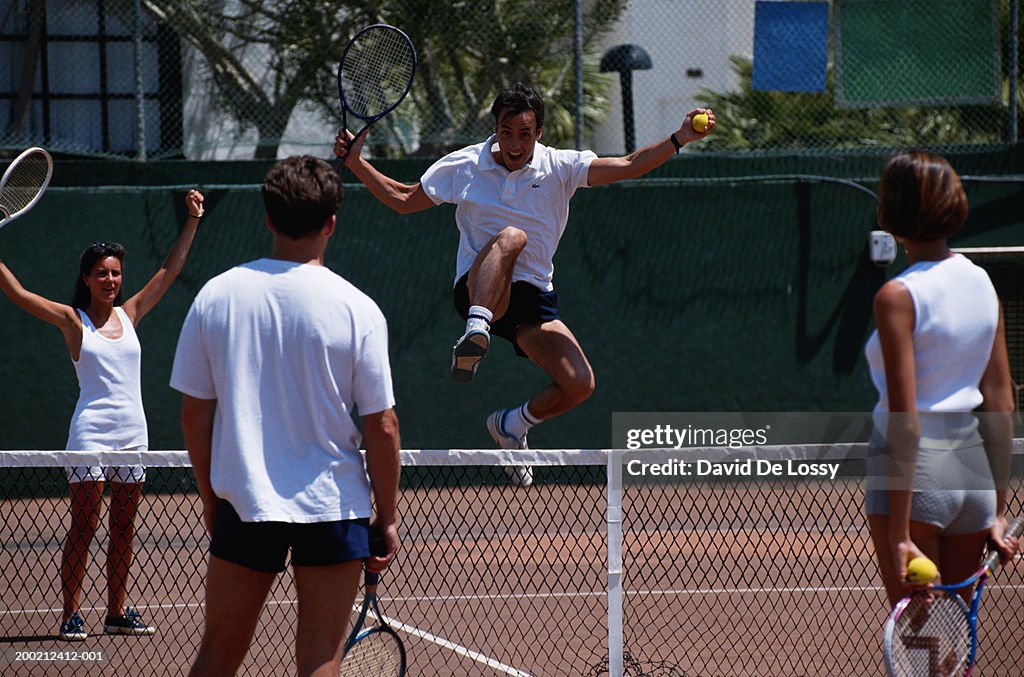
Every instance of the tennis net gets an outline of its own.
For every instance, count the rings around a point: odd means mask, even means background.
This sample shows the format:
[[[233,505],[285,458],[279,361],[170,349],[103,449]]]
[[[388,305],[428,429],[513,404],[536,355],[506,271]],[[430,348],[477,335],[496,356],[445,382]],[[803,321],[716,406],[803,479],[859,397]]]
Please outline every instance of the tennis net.
[[[493,451],[489,450],[404,450],[401,498],[403,549],[381,583],[381,609],[406,642],[412,675],[820,675],[881,673],[880,630],[887,611],[862,510],[863,478],[855,472],[822,479],[621,481],[632,451],[578,450]],[[136,547],[128,600],[158,632],[150,637],[105,636],[101,626],[106,602],[104,566],[108,515],[102,517],[93,546],[81,606],[91,637],[75,644],[58,641],[61,550],[69,519],[65,467],[84,465],[76,452],[0,451],[0,516],[3,532],[0,560],[0,674],[72,674],[80,671],[182,675],[195,655],[202,630],[206,544],[200,505],[185,452],[112,452],[93,459],[109,466],[144,464],[148,469],[146,490],[136,521]],[[1024,625],[1024,569],[1004,569],[982,608],[979,668],[985,674],[1009,674],[1017,664],[1012,650]],[[241,675],[278,675],[293,672],[294,585],[290,573],[284,573],[272,591]],[[806,446],[755,450],[758,459],[822,458],[828,449]],[[536,483],[528,488],[510,486],[499,465],[533,464]],[[1024,443],[1017,439],[1010,513],[1024,514],[1021,465]],[[866,450],[854,444],[843,451],[844,463],[861,461]],[[689,450],[694,458],[721,459],[721,450]]]

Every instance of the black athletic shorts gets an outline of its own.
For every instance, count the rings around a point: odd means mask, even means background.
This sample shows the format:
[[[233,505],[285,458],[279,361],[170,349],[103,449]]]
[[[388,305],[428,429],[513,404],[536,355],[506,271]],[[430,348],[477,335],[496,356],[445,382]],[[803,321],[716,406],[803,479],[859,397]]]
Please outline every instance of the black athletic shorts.
[[[353,560],[360,560],[369,557],[369,519],[305,523],[267,522],[243,522],[228,501],[219,498],[210,543],[210,553],[219,558],[260,572],[277,573],[285,570],[288,553],[291,549],[291,565],[296,566],[327,566]]]
[[[557,304],[557,294],[554,290],[545,292],[526,281],[516,281],[512,283],[509,306],[505,314],[491,323],[491,334],[507,339],[513,346],[517,354],[526,358],[526,355],[515,341],[516,330],[520,324],[536,324],[560,319]],[[470,306],[467,282],[468,273],[458,280],[453,289],[453,298],[455,309],[465,320],[468,316],[468,311]]]

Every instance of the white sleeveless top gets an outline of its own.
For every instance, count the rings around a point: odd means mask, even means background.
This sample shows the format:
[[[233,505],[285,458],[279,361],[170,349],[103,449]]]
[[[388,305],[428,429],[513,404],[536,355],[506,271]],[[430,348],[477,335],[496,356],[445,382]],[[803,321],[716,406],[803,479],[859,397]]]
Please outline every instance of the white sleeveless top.
[[[969,412],[981,404],[983,399],[979,385],[990,358],[998,323],[999,299],[986,272],[961,254],[939,261],[924,261],[913,264],[896,277],[908,290],[913,301],[915,320],[913,335],[917,405],[919,412]],[[872,380],[880,394],[875,412],[887,412],[889,407],[884,365],[877,330],[871,336],[865,349]]]
[[[73,361],[80,387],[80,394],[71,422],[66,450],[117,450],[148,446],[148,434],[141,394],[141,346],[131,321],[121,307],[114,307],[122,326],[122,336],[116,340],[102,336],[84,311],[78,310],[83,326],[81,353],[78,362]]]

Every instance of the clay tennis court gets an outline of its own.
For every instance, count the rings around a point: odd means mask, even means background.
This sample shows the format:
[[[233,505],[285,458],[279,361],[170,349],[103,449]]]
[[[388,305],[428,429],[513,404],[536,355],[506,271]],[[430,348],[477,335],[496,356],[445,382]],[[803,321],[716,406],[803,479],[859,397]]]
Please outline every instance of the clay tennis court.
[[[885,606],[860,509],[861,489],[857,481],[807,483],[672,484],[627,486],[623,492],[624,648],[650,674],[725,675],[822,675],[883,673],[879,641]],[[605,485],[594,478],[604,469],[588,467],[539,469],[539,483],[527,490],[507,486],[496,468],[453,468],[408,471],[401,501],[405,546],[381,585],[382,609],[405,640],[412,675],[595,675],[607,653]],[[119,674],[176,675],[186,672],[201,635],[205,544],[196,494],[148,493],[139,514],[134,584],[128,598],[159,631],[150,638],[94,636],[81,643],[63,643],[55,638],[60,613],[58,571],[68,501],[62,497],[5,499],[0,504],[5,536],[0,563],[3,607],[0,611],[0,675]],[[977,675],[1017,674],[1024,623],[1022,567],[1005,570],[987,595],[982,612],[982,646]],[[287,573],[274,588],[241,675],[292,674],[293,593]],[[94,548],[83,604],[88,627],[99,630],[104,607],[103,553]],[[63,659],[14,662],[15,651],[104,651],[105,662],[76,662]],[[1010,512],[1021,512],[1019,483]]]

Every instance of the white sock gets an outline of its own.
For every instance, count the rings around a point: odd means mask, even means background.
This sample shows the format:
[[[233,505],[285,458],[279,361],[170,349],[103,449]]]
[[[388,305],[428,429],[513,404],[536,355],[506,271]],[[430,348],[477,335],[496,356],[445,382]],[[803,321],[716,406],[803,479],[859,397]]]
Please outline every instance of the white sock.
[[[474,306],[469,307],[466,327],[466,331],[476,330],[489,331],[489,325],[493,317],[492,312],[484,306]]]
[[[523,438],[531,428],[541,421],[529,412],[528,402],[516,408],[507,411],[502,422],[502,427],[506,434],[510,435],[516,438]]]

